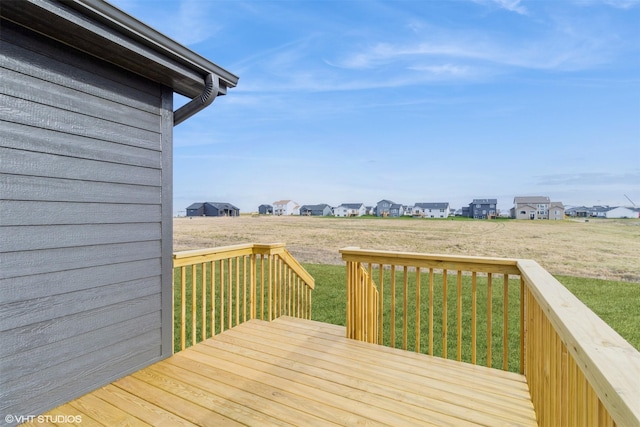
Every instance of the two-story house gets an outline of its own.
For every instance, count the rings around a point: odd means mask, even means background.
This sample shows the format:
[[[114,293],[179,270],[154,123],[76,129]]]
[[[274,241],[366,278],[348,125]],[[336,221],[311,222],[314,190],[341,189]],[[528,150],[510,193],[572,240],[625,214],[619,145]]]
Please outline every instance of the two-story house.
[[[280,200],[273,203],[273,214],[278,216],[285,215],[299,215],[300,211],[300,206],[295,201],[289,200]]]
[[[258,213],[262,215],[269,215],[273,214],[273,206],[268,204],[261,204],[258,209]]]
[[[366,214],[366,206],[362,203],[346,203],[334,208],[334,216],[339,217],[343,217],[362,216]]]
[[[389,200],[384,199],[380,201],[379,201],[376,206],[376,216],[381,217],[385,217],[390,215],[390,210],[392,205],[395,203]]]
[[[412,213],[414,217],[435,218],[447,218],[450,214],[450,206],[448,202],[440,202],[436,203],[415,203],[413,208]]]
[[[479,219],[495,218],[497,215],[497,199],[474,199],[472,203],[469,204],[469,217]]]
[[[395,203],[390,206],[389,211],[389,216],[392,217],[399,217],[404,215],[404,206],[401,204],[395,204]]]
[[[527,219],[531,220],[540,219],[557,220],[564,219],[565,212],[564,205],[560,202],[551,202],[549,197],[543,196],[531,196],[527,197],[514,197],[514,206],[511,210],[511,217],[517,219]]]

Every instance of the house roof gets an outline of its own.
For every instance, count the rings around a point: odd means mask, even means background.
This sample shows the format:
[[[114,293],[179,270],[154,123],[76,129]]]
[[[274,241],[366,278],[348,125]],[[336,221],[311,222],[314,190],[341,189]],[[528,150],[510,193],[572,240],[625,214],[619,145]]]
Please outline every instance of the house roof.
[[[299,209],[302,210],[323,210],[328,207],[331,207],[327,204],[319,204],[315,205],[304,205]]]
[[[361,203],[344,203],[339,206],[344,207],[348,209],[360,209],[365,204]]]
[[[550,198],[545,196],[526,196],[522,197],[515,197],[514,200],[514,204],[549,204],[550,202]]]
[[[390,209],[397,209],[404,208],[402,204],[395,204],[395,203],[391,205]]]
[[[383,202],[386,202],[390,204],[394,204],[394,202],[387,199],[382,199],[384,200],[381,200],[377,203],[379,204]]]
[[[435,202],[433,203],[415,203],[414,207],[418,207],[424,209],[446,209],[450,206],[448,202]]]
[[[240,209],[230,203],[224,202],[207,202],[205,203],[215,207],[220,210],[221,209],[225,210],[226,209],[235,210],[239,210]]]
[[[293,201],[291,200],[285,199],[287,200],[281,200],[273,202],[273,205],[283,204],[285,205]],[[294,201],[293,203],[295,203]]]
[[[470,204],[497,204],[497,199],[473,199],[473,202]]]
[[[219,78],[218,96],[226,94],[227,88],[236,87],[238,77],[103,0],[73,0],[62,2],[54,2],[50,0],[24,0],[17,2],[9,1],[3,2],[0,11],[1,16],[18,24],[91,55],[171,88],[175,92],[190,98],[198,97],[205,88],[205,77],[211,73]]]
[[[194,203],[186,208],[186,209],[190,210],[191,209],[198,209],[204,205],[207,204],[216,208],[220,210],[221,209],[227,209],[238,210],[240,209],[230,203],[224,202],[203,202],[201,203]]]

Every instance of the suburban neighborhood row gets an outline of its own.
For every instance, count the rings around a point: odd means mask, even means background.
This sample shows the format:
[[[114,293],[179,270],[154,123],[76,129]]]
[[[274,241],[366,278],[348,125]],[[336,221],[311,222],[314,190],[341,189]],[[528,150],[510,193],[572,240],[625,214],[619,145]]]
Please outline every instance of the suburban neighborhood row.
[[[363,216],[394,217],[410,216],[421,218],[446,218],[452,216],[458,216],[479,219],[493,219],[499,216],[517,219],[540,220],[562,220],[565,216],[576,217],[630,218],[640,218],[640,209],[635,207],[616,207],[602,206],[565,208],[562,202],[554,202],[545,196],[514,197],[514,205],[508,212],[502,213],[497,208],[497,199],[475,199],[467,206],[454,210],[448,202],[428,202],[405,205],[385,199],[381,200],[374,206],[368,206],[363,203],[346,203],[333,207],[328,204],[301,205],[290,199],[276,201],[271,204],[263,204],[258,207],[258,213],[262,215],[289,216],[316,216],[359,217]],[[240,209],[230,203],[224,202],[203,202],[193,204],[186,208],[187,217],[200,216],[240,216]]]

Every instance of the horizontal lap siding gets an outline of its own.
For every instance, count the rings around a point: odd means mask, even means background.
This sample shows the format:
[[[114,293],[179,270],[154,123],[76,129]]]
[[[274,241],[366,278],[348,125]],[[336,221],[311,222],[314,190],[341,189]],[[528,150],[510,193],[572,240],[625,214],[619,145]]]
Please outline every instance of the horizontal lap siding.
[[[0,126],[3,135],[0,144],[0,341],[0,413],[35,414],[56,406],[162,357],[162,278],[163,250],[164,193],[163,184],[163,128],[163,88],[2,21],[0,65]]]

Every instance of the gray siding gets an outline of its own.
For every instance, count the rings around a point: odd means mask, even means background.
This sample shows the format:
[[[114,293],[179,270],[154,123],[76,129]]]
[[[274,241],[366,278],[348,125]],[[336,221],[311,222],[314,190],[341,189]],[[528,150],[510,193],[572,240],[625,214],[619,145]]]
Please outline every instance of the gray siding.
[[[3,21],[0,33],[0,129],[0,332],[0,414],[38,414],[171,354],[171,250],[172,232],[171,179],[172,91]]]

